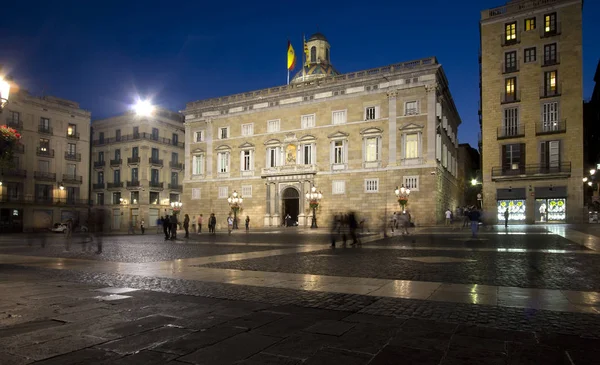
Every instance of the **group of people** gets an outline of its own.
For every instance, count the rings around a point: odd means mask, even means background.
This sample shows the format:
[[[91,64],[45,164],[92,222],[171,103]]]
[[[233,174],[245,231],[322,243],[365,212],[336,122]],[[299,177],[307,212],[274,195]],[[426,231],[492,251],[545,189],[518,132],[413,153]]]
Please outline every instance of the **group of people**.
[[[342,240],[342,246],[345,247],[349,238],[352,239],[351,246],[361,245],[361,243],[356,230],[360,227],[356,215],[353,211],[346,214],[340,213],[334,215],[332,220],[331,231],[331,247],[334,248],[336,247],[336,241],[339,236]]]
[[[401,212],[393,212],[393,213],[390,219],[390,224],[391,232],[393,233],[395,229],[399,229],[402,234],[408,235],[409,233],[408,229],[411,225],[411,216],[409,212],[405,210]]]
[[[165,240],[175,240],[177,236],[177,228],[183,228],[185,232],[184,238],[189,238],[190,228],[190,223],[192,226],[192,233],[201,234],[204,222],[203,214],[200,214],[196,220],[195,216],[190,220],[189,214],[185,214],[182,222],[179,222],[176,214],[170,215],[166,214],[157,220],[157,231],[161,225],[165,236]],[[208,219],[207,225],[208,225],[209,234],[216,234],[216,230],[217,220],[215,214],[211,213]],[[228,233],[231,234],[234,224],[234,218],[229,214],[227,218]],[[250,218],[246,215],[245,224],[246,231],[249,231]],[[142,234],[144,231],[143,224],[144,224],[143,220],[141,221]]]

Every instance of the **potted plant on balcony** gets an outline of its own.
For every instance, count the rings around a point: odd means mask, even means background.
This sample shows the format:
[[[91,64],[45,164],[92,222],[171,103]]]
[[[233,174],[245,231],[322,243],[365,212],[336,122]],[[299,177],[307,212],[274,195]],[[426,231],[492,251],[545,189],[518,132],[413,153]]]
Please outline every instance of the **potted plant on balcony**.
[[[11,168],[13,165],[13,155],[15,150],[17,146],[20,142],[21,136],[15,129],[11,128],[6,125],[2,125],[0,128],[0,168]]]

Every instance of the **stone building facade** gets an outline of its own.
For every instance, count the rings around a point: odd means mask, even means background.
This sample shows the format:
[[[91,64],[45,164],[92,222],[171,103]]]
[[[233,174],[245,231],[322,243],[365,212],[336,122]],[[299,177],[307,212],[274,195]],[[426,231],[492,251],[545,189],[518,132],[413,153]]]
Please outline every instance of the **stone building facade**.
[[[183,190],[184,132],[182,115],[165,109],[155,109],[150,116],[140,116],[132,112],[106,119],[92,121],[93,136],[92,149],[92,198],[95,211],[105,231],[127,230],[131,224],[138,228],[143,218],[146,227],[156,227],[158,217],[172,211],[170,203],[174,201],[179,202]]]
[[[184,111],[186,136],[183,212],[193,215],[215,213],[219,226],[224,226],[230,209],[227,198],[235,191],[243,197],[242,220],[249,216],[254,226],[279,226],[288,213],[300,226],[310,225],[312,213],[304,195],[314,186],[323,194],[317,214],[320,226],[328,226],[333,213],[354,210],[371,224],[399,209],[394,190],[401,185],[411,189],[407,208],[418,226],[440,222],[447,207],[454,208],[458,205],[457,168],[457,129],[461,122],[450,93],[447,80],[441,66],[434,57],[341,75],[331,64],[329,42],[319,32],[307,40],[310,57],[289,85],[189,103]]]
[[[581,222],[583,210],[582,190],[583,164],[582,49],[582,0],[550,0],[544,1],[522,0],[509,2],[504,6],[482,11],[480,25],[481,50],[480,57],[483,199],[484,208],[493,220],[503,219],[504,210],[509,209],[509,221],[516,223]]]
[[[6,105],[2,114],[3,119],[2,123],[16,129],[22,136],[21,143],[15,154],[13,168],[2,170],[0,193],[0,232],[27,232],[50,229],[54,223],[64,222],[70,218],[83,221],[87,218],[89,203],[89,183],[90,125],[91,113],[80,108],[76,102],[50,96],[36,97],[23,90],[14,89],[10,95],[10,102]]]

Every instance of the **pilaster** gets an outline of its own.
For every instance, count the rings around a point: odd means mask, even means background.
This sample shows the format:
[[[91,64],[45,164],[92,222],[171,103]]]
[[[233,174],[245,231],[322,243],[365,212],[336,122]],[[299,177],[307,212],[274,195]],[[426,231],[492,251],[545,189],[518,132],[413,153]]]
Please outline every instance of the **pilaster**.
[[[389,131],[388,138],[388,166],[395,166],[397,163],[397,113],[397,91],[391,91],[387,93],[388,99],[388,111],[389,115],[388,122]]]

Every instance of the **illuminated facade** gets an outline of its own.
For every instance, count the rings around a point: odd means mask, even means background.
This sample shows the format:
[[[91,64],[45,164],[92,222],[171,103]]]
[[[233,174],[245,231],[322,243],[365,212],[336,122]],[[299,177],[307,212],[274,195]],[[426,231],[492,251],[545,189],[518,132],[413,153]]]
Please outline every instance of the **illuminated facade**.
[[[240,214],[242,221],[248,215],[255,226],[279,226],[288,213],[300,226],[311,225],[312,211],[304,195],[314,186],[323,193],[317,213],[320,227],[327,226],[333,213],[354,210],[373,224],[378,224],[382,216],[400,210],[394,192],[396,186],[404,185],[412,190],[407,208],[417,224],[431,224],[442,220],[444,210],[458,206],[457,165],[458,148],[457,131],[460,121],[442,68],[434,57],[341,75],[331,64],[329,43],[322,34],[318,33],[308,39],[309,59],[288,85],[212,99],[188,103],[184,111],[186,136],[185,150],[184,213],[192,215],[216,213],[218,225],[223,226],[230,209],[227,199],[235,190],[244,198]]]
[[[156,109],[150,116],[139,116],[132,112],[112,118],[93,121],[92,164],[92,197],[94,210],[102,221],[104,230],[127,230],[130,224],[138,227],[143,218],[146,227],[155,227],[159,216],[172,212],[170,203],[174,201],[178,202],[183,189],[182,182],[184,143],[183,117],[178,113],[163,109]]]
[[[505,6],[482,11],[480,26],[481,47],[480,64],[482,150],[483,206],[488,213],[497,210],[498,220],[504,221],[504,212],[508,207],[511,222],[535,223],[558,222],[578,222],[582,220],[583,206],[582,184],[583,170],[582,40],[582,0],[551,0],[543,1],[522,0],[508,2]]]
[[[90,123],[91,113],[80,108],[76,102],[50,96],[36,97],[23,90],[14,90],[10,95],[10,101],[2,112],[3,122],[15,129],[22,135],[21,144],[14,154],[14,163],[12,168],[2,170],[0,192],[0,232],[28,232],[50,229],[54,223],[64,222],[70,218],[84,222],[87,217],[89,205],[89,181]]]

